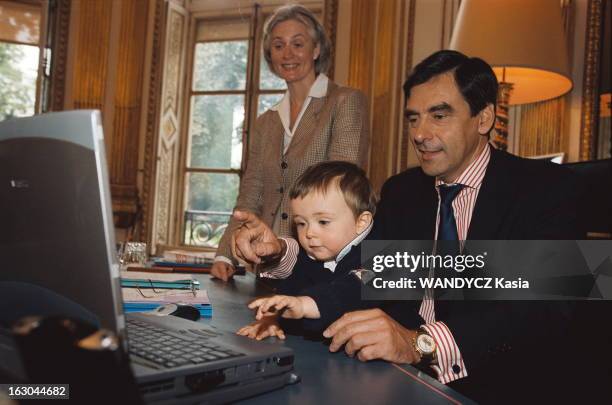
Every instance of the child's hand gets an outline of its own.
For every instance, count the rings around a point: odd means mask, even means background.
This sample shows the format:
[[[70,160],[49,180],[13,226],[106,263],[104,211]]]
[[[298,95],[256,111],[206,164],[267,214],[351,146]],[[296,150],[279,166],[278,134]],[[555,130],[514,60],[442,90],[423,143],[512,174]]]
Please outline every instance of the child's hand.
[[[305,296],[300,296],[296,297],[283,295],[275,295],[275,296],[256,299],[248,305],[248,308],[253,309],[257,308],[256,320],[260,320],[267,316],[276,315],[280,314],[283,318],[296,319],[308,318],[311,319],[317,319],[321,317],[316,303],[311,297]]]
[[[239,329],[236,334],[249,337],[253,339],[260,340],[265,338],[274,336],[282,340],[285,340],[285,334],[278,324],[276,316],[267,316]]]
[[[260,320],[267,316],[275,315],[282,311],[281,315],[283,318],[300,319],[304,317],[304,306],[301,297],[297,297],[282,295],[276,295],[271,297],[261,298],[255,300],[248,305],[248,308],[253,309],[257,308],[256,320]]]

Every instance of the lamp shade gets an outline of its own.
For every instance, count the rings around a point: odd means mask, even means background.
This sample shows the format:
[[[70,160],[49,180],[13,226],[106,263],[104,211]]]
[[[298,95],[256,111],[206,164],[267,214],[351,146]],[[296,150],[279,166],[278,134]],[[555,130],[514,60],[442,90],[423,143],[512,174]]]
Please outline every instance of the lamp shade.
[[[572,87],[569,71],[568,57],[559,0],[462,0],[449,47],[470,56],[482,58],[492,66],[499,80],[514,84],[509,105],[523,104],[551,99],[567,93]]]

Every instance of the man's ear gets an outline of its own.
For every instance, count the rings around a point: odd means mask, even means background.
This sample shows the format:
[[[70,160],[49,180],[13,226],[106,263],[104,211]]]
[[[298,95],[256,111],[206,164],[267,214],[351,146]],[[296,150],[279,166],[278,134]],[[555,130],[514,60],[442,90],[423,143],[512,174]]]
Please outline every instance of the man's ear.
[[[363,211],[359,216],[356,221],[356,228],[357,234],[360,234],[364,232],[372,222],[373,221],[373,217],[371,212],[369,211]]]
[[[495,119],[496,117],[495,112],[495,108],[493,104],[489,104],[479,112],[478,117],[479,115],[478,124],[478,132],[482,135],[488,134],[493,127],[495,123]]]

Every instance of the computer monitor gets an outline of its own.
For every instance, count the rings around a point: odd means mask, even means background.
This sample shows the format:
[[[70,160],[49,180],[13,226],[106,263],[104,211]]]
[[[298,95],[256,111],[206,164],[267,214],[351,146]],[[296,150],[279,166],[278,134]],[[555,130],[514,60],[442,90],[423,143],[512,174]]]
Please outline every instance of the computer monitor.
[[[0,365],[0,381],[4,374],[21,381],[31,376],[25,358],[19,359],[17,348],[24,354],[33,354],[19,345],[10,332],[10,325],[27,315],[47,317],[53,315],[74,318],[115,332],[126,349],[127,345],[115,241],[100,112],[82,110],[49,114],[0,123],[0,258]],[[151,314],[129,314],[134,353],[130,353],[130,365],[145,398],[166,403],[229,402],[282,386],[289,382],[294,352],[282,346],[258,343],[232,332],[228,333],[177,317],[162,317]],[[114,363],[104,377],[94,372],[86,383],[100,389],[119,372]],[[46,374],[66,372],[56,358],[44,364]],[[194,348],[206,350],[206,355],[175,361]],[[121,389],[121,385],[111,383],[109,394]],[[155,347],[155,356],[138,348]],[[96,368],[104,363],[99,356],[83,356],[100,359],[92,367]],[[87,396],[96,396],[99,392],[92,388]],[[121,373],[121,382],[130,378]],[[71,372],[69,378],[79,379]],[[175,351],[167,354],[168,347]],[[51,353],[54,346],[49,342]]]
[[[0,323],[6,328],[25,315],[68,315],[110,330],[123,336],[124,322],[122,312],[112,213],[100,111],[80,110],[45,114],[27,118],[11,119],[0,123],[0,259],[2,263],[0,274]]]

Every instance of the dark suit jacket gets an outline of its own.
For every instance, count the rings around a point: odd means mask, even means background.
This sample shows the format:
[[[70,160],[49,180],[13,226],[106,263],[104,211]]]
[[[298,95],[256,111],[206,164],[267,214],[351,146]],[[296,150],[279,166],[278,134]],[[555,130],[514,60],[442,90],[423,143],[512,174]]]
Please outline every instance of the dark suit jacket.
[[[577,227],[576,214],[578,186],[571,172],[560,166],[541,161],[520,158],[492,148],[490,161],[476,203],[467,236],[467,240],[523,240],[576,239],[583,234]],[[424,174],[420,168],[414,168],[392,177],[383,185],[372,238],[379,239],[412,239],[417,240],[434,239],[438,200],[434,185],[435,179]]]
[[[312,259],[308,256],[304,249],[300,248],[297,260],[290,276],[280,282],[277,292],[284,295],[299,296],[310,296],[317,305],[320,315],[320,319],[281,320],[281,325],[286,332],[296,334],[302,334],[317,337],[321,336],[322,331],[346,312],[367,308],[371,306],[369,302],[361,300],[361,285],[350,272],[361,267],[361,244],[354,247],[338,262],[334,272],[325,268],[323,262]]]
[[[436,320],[445,322],[450,329],[460,349],[468,371],[468,377],[451,385],[477,400],[485,402],[511,402],[519,398],[526,398],[527,384],[534,383],[536,387],[561,381],[551,375],[561,370],[567,374],[568,361],[569,353],[578,350],[576,345],[564,346],[558,336],[566,336],[571,319],[572,307],[567,302],[435,301]],[[471,240],[568,240],[583,239],[581,230],[577,228],[577,206],[579,187],[570,172],[559,166],[539,161],[524,159],[492,149],[491,158],[477,200],[468,232],[466,244]],[[384,184],[371,238],[391,240],[430,240],[434,238],[438,202],[433,177],[428,176],[418,167],[392,177]],[[421,302],[392,303],[395,307],[394,313],[403,313],[403,317],[415,316],[420,324],[425,323],[417,314]],[[404,319],[402,323],[409,324],[416,321]]]

